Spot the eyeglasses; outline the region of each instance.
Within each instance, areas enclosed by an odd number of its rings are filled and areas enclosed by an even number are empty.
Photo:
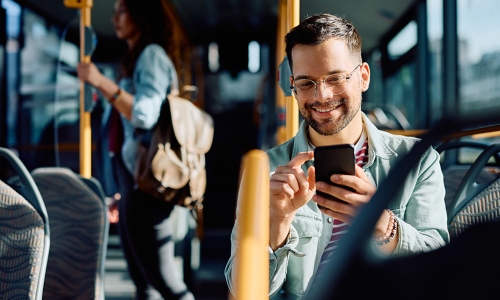
[[[353,74],[361,65],[360,63],[349,75],[341,74],[332,74],[328,76],[322,81],[317,81],[317,82],[307,79],[302,79],[295,81],[293,86],[290,86],[291,90],[292,88],[298,100],[308,100],[312,98],[316,93],[318,88],[316,84],[323,83],[328,90],[332,91],[334,95],[338,95],[343,93],[346,89],[346,85],[348,80],[352,78]]]

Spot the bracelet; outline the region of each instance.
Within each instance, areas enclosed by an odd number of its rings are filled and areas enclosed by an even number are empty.
[[[109,103],[113,104],[113,105],[117,103],[121,94],[122,90],[121,88],[118,88],[117,92],[111,97],[108,99]]]
[[[393,212],[389,210],[386,210],[391,214],[389,224],[387,230],[383,235],[377,236],[373,238],[373,242],[378,246],[382,246],[388,243],[393,240],[397,232],[398,224],[398,222]]]

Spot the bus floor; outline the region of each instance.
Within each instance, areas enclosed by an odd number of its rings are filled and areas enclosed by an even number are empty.
[[[201,245],[201,251],[199,268],[195,271],[193,287],[191,289],[197,300],[224,300],[228,299],[228,291],[224,275],[224,267],[229,257],[230,245],[230,230],[206,230]],[[104,278],[105,292],[105,300],[126,300],[135,299],[135,287],[127,270],[127,265],[120,244],[120,237],[112,230],[109,236]]]

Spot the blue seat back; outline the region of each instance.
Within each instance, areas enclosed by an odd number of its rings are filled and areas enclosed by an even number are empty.
[[[15,180],[16,184],[16,189],[0,180],[0,299],[31,299],[38,300],[42,299],[42,294],[50,244],[50,233],[47,213],[39,191],[32,178],[22,162],[8,149],[0,148],[0,156],[7,160],[16,174]]]
[[[51,239],[52,243],[44,288],[44,299],[104,299],[104,260],[106,256],[107,242],[109,224],[107,218],[107,210],[103,197],[94,192],[95,186],[91,187],[75,173],[66,168],[41,168],[33,170],[32,175],[43,197],[51,223],[52,234]]]

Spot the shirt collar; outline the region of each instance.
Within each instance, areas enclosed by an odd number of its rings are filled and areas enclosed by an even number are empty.
[[[363,123],[363,128],[361,136],[356,144],[355,143],[354,152],[355,154],[359,152],[363,147],[367,138],[366,137],[365,131],[366,131],[365,125]]]
[[[368,165],[372,165],[371,164],[376,156],[383,159],[389,159],[394,156],[397,156],[397,154],[394,150],[390,148],[383,133],[379,130],[376,127],[366,116],[363,112],[362,115],[363,121],[366,127],[366,131],[368,135],[368,147],[369,161]]]

